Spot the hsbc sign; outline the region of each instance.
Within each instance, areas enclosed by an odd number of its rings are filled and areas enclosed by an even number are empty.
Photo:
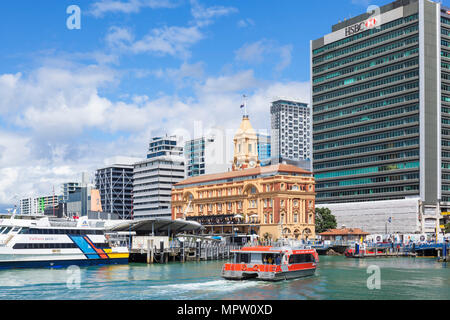
[[[371,18],[367,20],[348,27],[345,30],[345,35],[346,37],[366,30],[371,29],[379,25],[379,18]]]

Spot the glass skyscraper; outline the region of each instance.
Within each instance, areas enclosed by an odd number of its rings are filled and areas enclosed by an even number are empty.
[[[311,71],[313,114],[313,165],[316,181],[317,203],[330,204],[409,199],[418,199],[420,219],[416,223],[423,230],[430,230],[436,226],[436,213],[450,205],[450,79],[450,42],[450,12],[440,4],[426,0],[399,0],[367,13],[363,14],[332,26],[332,33],[311,42]]]

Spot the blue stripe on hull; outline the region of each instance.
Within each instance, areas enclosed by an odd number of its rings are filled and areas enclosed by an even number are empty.
[[[0,262],[0,269],[23,268],[58,268],[67,267],[72,265],[83,266],[105,265],[124,264],[128,264],[128,258],[118,258],[116,259],[94,259],[72,260],[67,260],[45,261],[16,261]]]

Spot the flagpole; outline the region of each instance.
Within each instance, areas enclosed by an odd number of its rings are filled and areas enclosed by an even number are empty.
[[[246,100],[247,96],[245,95],[243,95],[244,101],[244,117],[248,117],[247,108],[247,104]]]

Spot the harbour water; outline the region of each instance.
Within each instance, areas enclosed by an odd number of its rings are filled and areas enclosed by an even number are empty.
[[[237,282],[223,280],[220,276],[223,261],[176,263],[147,265],[139,264],[87,267],[71,269],[40,269],[0,270],[0,300],[164,300],[315,300],[360,299],[364,300],[383,299],[403,300],[422,299],[450,299],[450,265],[428,258],[398,258],[350,259],[339,256],[321,256],[319,265],[315,275],[307,278],[273,283],[251,281]],[[379,266],[381,289],[368,290],[367,281],[371,275],[368,271],[369,266]]]

